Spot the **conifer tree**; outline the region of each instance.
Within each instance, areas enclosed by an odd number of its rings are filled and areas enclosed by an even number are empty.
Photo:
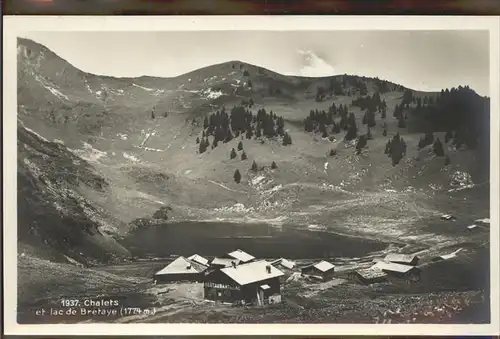
[[[387,131],[388,130],[384,129],[382,134],[384,137],[387,136]]]
[[[233,176],[235,182],[239,184],[241,181],[241,175],[238,169],[236,169]]]
[[[241,140],[238,144],[237,148],[239,152],[240,151],[243,150],[243,144]]]
[[[257,164],[256,164],[255,160],[254,160],[251,167],[251,170],[254,171],[254,172],[258,170]]]
[[[441,142],[439,138],[436,138],[438,139],[434,142],[433,149],[433,150],[436,156],[440,157],[445,155],[444,152],[444,150]]]
[[[200,139],[198,136],[196,139],[196,144],[199,144],[200,143]]]
[[[204,121],[204,129],[207,129],[209,126],[209,121],[207,116],[205,116]]]
[[[241,159],[242,161],[247,160],[247,156],[244,150],[241,155]]]
[[[277,167],[277,165],[274,160],[271,165],[272,170],[273,169],[276,169]]]
[[[230,153],[230,159],[232,159],[236,158],[237,155],[235,150],[233,147]]]

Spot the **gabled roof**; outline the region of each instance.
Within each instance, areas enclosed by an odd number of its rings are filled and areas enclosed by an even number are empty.
[[[266,261],[264,260],[248,263],[239,265],[235,267],[227,267],[220,270],[220,271],[241,286],[256,282],[278,277],[282,276],[285,274],[279,270]],[[270,272],[267,272],[269,268]]]
[[[385,262],[381,261],[372,266],[372,268],[376,269],[380,269],[384,271],[396,272],[401,273],[406,273],[415,268],[414,266],[399,264],[391,262]]]
[[[381,278],[386,276],[388,275],[379,268],[375,267],[369,267],[371,268],[361,269],[355,272],[365,279],[370,279]]]
[[[208,266],[209,260],[197,254],[194,254],[187,258],[190,260],[205,266]]]
[[[255,257],[239,249],[235,250],[235,251],[228,253],[228,256],[239,260],[242,262],[248,262],[254,259],[255,259]]]
[[[295,266],[295,262],[283,258],[280,263],[280,264],[286,268],[291,269],[293,269]]]
[[[168,265],[154,275],[184,274],[197,274],[202,272],[207,268],[195,262],[189,260],[182,256],[180,256],[173,261]]]
[[[236,265],[240,264],[240,260],[229,258],[219,258],[217,257],[211,260],[210,265],[214,265],[227,267],[231,267],[233,261]]]
[[[281,259],[277,259],[271,262],[272,265],[280,265],[288,269],[293,269],[295,266],[296,265],[295,262],[289,260],[284,258],[279,258]]]
[[[310,264],[302,267],[301,269],[310,268],[308,267],[313,267],[319,270],[324,273],[332,269],[334,269],[335,266],[332,264],[326,261],[323,260],[315,264]]]
[[[410,255],[394,253],[388,253],[384,259],[386,261],[392,262],[396,262],[411,263],[415,258],[419,258],[415,255]]]

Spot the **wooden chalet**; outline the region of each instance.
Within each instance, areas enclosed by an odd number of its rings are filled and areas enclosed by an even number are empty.
[[[333,277],[334,271],[335,266],[332,264],[326,261],[320,261],[320,262],[302,267],[301,270],[302,275],[316,277],[321,279],[322,280],[328,280],[332,278]]]
[[[206,271],[207,267],[196,262],[190,260],[182,256],[180,256],[173,261],[161,270],[154,274],[154,280],[159,283],[187,282],[199,282],[203,281],[204,273]]]
[[[349,274],[350,278],[363,284],[370,284],[383,282],[387,280],[387,274],[382,270],[378,268],[370,267],[371,268],[361,269],[356,271]]]
[[[205,276],[204,289],[205,299],[226,303],[253,303],[258,305],[262,305],[281,302],[281,287],[280,278],[285,274],[266,261],[262,260],[215,270]]]
[[[227,257],[233,259],[233,260],[237,260],[242,263],[247,263],[252,261],[255,260],[255,257],[245,252],[240,249],[238,249],[234,251],[226,254]]]
[[[194,254],[187,258],[188,259],[192,261],[207,267],[209,266],[209,260],[197,254]]]
[[[417,266],[406,265],[390,262],[381,261],[372,266],[372,269],[376,269],[380,270],[384,272],[389,276],[398,278],[414,280],[418,280],[420,277],[420,270]]]
[[[209,264],[210,268],[217,269],[235,266],[235,265],[239,265],[241,263],[239,260],[231,258],[222,258],[216,257],[211,260]]]
[[[406,265],[417,266],[419,262],[419,257],[415,255],[410,255],[394,253],[388,253],[384,259],[384,261],[389,262]]]

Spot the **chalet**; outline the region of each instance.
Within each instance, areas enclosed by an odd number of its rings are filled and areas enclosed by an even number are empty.
[[[281,302],[281,287],[280,278],[285,274],[264,260],[260,260],[224,268],[212,272],[205,277],[204,288],[205,299],[226,303],[235,303],[239,302],[246,303],[255,303],[258,305],[262,305]]]
[[[372,266],[372,269],[378,269],[383,271],[389,276],[400,278],[408,279],[412,279],[412,280],[420,278],[420,269],[415,266],[399,264],[397,263],[381,261]]]
[[[415,266],[418,265],[419,259],[417,256],[413,255],[409,255],[394,253],[388,253],[384,259],[384,261],[389,262],[400,264]]]
[[[210,260],[209,266],[212,268],[221,268],[230,267],[235,265],[239,265],[241,262],[238,260],[230,258],[224,258],[214,257],[211,262]]]
[[[456,218],[454,216],[447,214],[443,215],[439,218],[442,220],[449,221],[452,220],[453,222]]]
[[[475,223],[482,226],[490,226],[490,219],[488,218],[482,218],[484,219],[479,219],[475,220]]]
[[[271,262],[272,265],[278,268],[280,268],[288,270],[292,270],[294,269],[296,265],[295,262],[289,260],[284,258],[279,258],[281,259],[277,259]]]
[[[227,254],[228,257],[234,259],[238,260],[242,263],[245,263],[253,261],[255,258],[255,257],[239,249],[236,250]]]
[[[332,278],[334,271],[335,266],[332,264],[328,262],[324,261],[320,261],[320,262],[302,267],[301,270],[302,275],[317,277],[318,277],[323,280],[327,280],[331,278]]]
[[[188,259],[194,262],[195,262],[204,266],[209,266],[209,260],[197,254],[194,254],[187,258]]]
[[[207,267],[190,260],[182,256],[180,256],[173,261],[168,265],[161,270],[154,274],[154,278],[156,282],[164,283],[173,282],[183,282],[187,281],[194,282],[199,282],[203,281],[204,272],[207,268]]]
[[[460,248],[455,251],[451,253],[438,256],[433,258],[432,261],[440,261],[454,259],[461,250],[462,252],[462,248]]]
[[[384,271],[379,268],[373,267],[369,267],[371,268],[361,269],[356,271],[351,274],[351,277],[355,280],[359,281],[360,283],[367,284],[371,284],[386,281],[387,275]]]

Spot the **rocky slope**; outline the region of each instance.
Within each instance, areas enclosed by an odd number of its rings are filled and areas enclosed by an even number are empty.
[[[236,61],[211,66],[174,78],[118,78],[89,74],[79,70],[43,46],[27,39],[18,39],[18,172],[19,238],[22,250],[55,259],[83,262],[105,261],[129,254],[115,239],[137,225],[131,221],[141,218],[150,218],[160,207],[171,206],[169,217],[175,219],[263,221],[330,224],[333,215],[338,225],[357,227],[356,232],[369,231],[375,215],[379,223],[394,225],[447,212],[450,205],[450,190],[487,182],[487,177],[478,165],[478,156],[475,150],[445,149],[452,162],[446,165],[443,158],[435,157],[428,146],[418,151],[417,145],[423,131],[410,126],[419,119],[410,114],[407,128],[398,128],[391,111],[402,102],[405,87],[383,81],[388,90],[381,97],[387,102],[386,137],[381,123],[371,129],[373,137],[362,154],[355,154],[353,144],[343,142],[344,130],[331,140],[314,133],[305,133],[302,123],[311,109],[328,110],[331,103],[347,105],[354,114],[363,133],[366,127],[361,124],[363,110],[350,104],[356,96],[356,86],[365,86],[368,94],[374,94],[380,84],[380,80],[351,76],[341,76],[316,79],[284,76],[262,68]],[[282,117],[294,144],[284,147],[279,139],[243,139],[243,144],[248,160],[230,159],[229,154],[242,138],[236,138],[200,154],[195,140],[202,134],[204,117],[224,107],[228,109],[250,99],[254,101],[252,112],[264,108]],[[387,139],[398,132],[403,136],[408,145],[407,155],[397,167],[383,154]],[[348,95],[327,94],[323,100],[316,101],[317,87],[329,87],[333,80],[342,83]],[[241,183],[234,183],[233,174],[237,168],[242,174]],[[480,205],[488,207],[488,194],[482,194]],[[249,171],[253,160],[262,170]],[[416,96],[434,96],[438,94],[414,92]],[[402,210],[400,201],[412,207]],[[269,168],[273,160],[279,166],[275,169]],[[435,134],[444,140],[444,130]]]

